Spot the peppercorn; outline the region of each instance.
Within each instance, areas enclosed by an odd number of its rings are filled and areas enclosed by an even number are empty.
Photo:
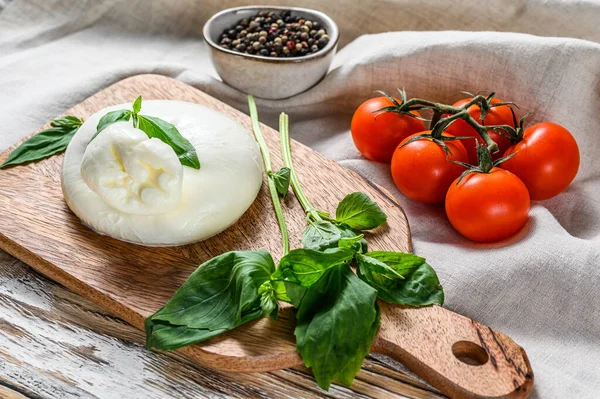
[[[238,20],[236,24],[225,30],[220,34],[218,40],[220,47],[247,54],[254,54],[266,57],[301,57],[318,51],[327,45],[329,38],[326,31],[318,22],[307,19],[300,15],[293,15],[288,9],[280,12],[268,11],[262,11],[251,17]]]

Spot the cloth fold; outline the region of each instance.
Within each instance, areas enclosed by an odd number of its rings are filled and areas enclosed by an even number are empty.
[[[403,204],[411,225],[415,251],[435,267],[446,290],[447,307],[506,333],[527,350],[535,375],[535,398],[595,398],[600,390],[600,297],[597,293],[600,278],[600,162],[597,157],[600,150],[600,59],[599,1],[538,1],[446,2],[441,0],[383,1],[370,5],[354,0],[327,3],[314,0],[294,3],[323,10],[339,23],[345,45],[337,54],[328,76],[310,91],[279,101],[257,100],[262,120],[274,127],[280,111],[290,114],[292,137],[389,189]],[[459,99],[458,91],[494,90],[499,98],[516,102],[524,112],[534,111],[531,123],[546,120],[561,124],[573,133],[581,149],[581,166],[577,178],[566,191],[553,199],[533,203],[528,223],[516,237],[499,244],[475,244],[459,236],[446,220],[443,207],[428,206],[408,200],[394,186],[387,165],[366,161],[354,147],[348,130],[354,109],[377,89],[391,92],[403,86],[410,96],[451,103]],[[139,73],[157,73],[178,78],[246,112],[246,95],[221,83],[210,63],[200,34],[203,23],[217,10],[249,2],[232,1],[102,0],[12,0],[0,14],[0,150],[7,147],[57,115],[114,82]],[[555,37],[543,37],[526,34],[493,32],[488,30],[517,31]],[[365,33],[401,29],[420,30],[361,35]],[[479,32],[447,31],[422,31],[441,29],[467,29]]]

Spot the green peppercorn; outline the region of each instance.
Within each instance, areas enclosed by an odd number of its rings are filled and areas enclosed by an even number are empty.
[[[304,25],[308,27],[309,29],[312,28],[312,22],[310,21],[305,21]]]
[[[325,34],[325,31],[322,29],[321,29],[317,31],[317,34],[321,36]]]
[[[260,48],[260,43],[257,41],[256,41],[252,43],[252,48],[255,50],[259,50]]]
[[[319,47],[316,45],[312,45],[311,47],[311,51],[314,52],[315,52],[319,51]]]
[[[300,27],[300,31],[303,32],[304,32],[308,33],[310,30],[310,28],[308,26],[304,25]]]

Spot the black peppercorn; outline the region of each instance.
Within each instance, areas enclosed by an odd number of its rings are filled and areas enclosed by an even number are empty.
[[[221,33],[218,40],[221,47],[246,54],[255,54],[266,57],[301,57],[319,51],[328,44],[330,38],[318,22],[307,19],[300,15],[291,16],[291,11],[285,10],[280,12],[270,11],[262,11],[251,17],[242,19],[232,26]]]

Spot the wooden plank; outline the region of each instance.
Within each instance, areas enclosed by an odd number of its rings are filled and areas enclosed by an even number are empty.
[[[3,171],[0,186],[0,246],[46,275],[90,299],[140,329],[146,317],[162,306],[200,263],[229,250],[268,249],[277,260],[281,254],[280,235],[265,184],[255,202],[239,221],[224,232],[200,243],[172,248],[151,248],[134,245],[98,235],[82,225],[65,204],[60,187],[61,157],[54,157],[40,162]],[[441,307],[415,309],[393,306],[380,302],[382,323],[372,350],[397,358],[441,391],[457,397],[526,397],[531,391],[534,376],[524,351],[508,337]],[[179,352],[204,364],[225,371],[253,372],[277,370],[301,365],[302,361],[295,349],[294,329],[295,319],[292,309],[288,307],[281,311],[277,321],[264,318],[247,324],[204,343],[183,348]],[[367,235],[370,248],[411,252],[410,230],[403,209],[389,193],[335,162],[296,142],[292,142],[296,169],[308,195],[317,208],[331,211],[348,192],[363,191],[376,201],[388,216],[387,224]],[[223,113],[250,129],[249,117],[180,81],[156,75],[140,75],[122,81],[98,93],[67,112],[83,118],[109,105],[128,102],[140,94],[146,99],[174,99],[199,103]],[[291,195],[285,201],[284,209],[293,248],[299,246],[301,233],[305,225],[305,214]],[[281,165],[279,134],[263,125],[263,133],[272,153],[275,168]],[[465,364],[458,359],[454,348],[460,349],[460,356],[486,358],[480,365]],[[264,338],[269,339],[269,349],[265,351]],[[7,156],[7,152],[0,156],[0,163]]]
[[[435,390],[417,380],[392,369],[375,359],[368,359],[353,390],[335,385],[328,394],[319,389],[309,372],[302,368],[284,370],[267,373],[245,374],[221,372],[200,365],[176,353],[157,353],[145,351],[143,333],[84,298],[43,277],[9,255],[0,250],[0,385],[27,398],[72,398],[77,397],[122,398],[158,398],[175,397],[214,398],[237,397],[276,398],[315,398],[320,397],[343,398],[367,398],[371,397],[392,398],[443,398]],[[0,390],[0,398],[5,393]]]

